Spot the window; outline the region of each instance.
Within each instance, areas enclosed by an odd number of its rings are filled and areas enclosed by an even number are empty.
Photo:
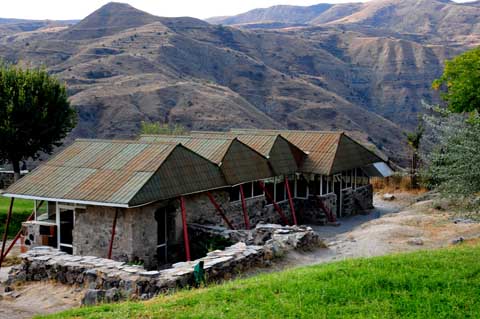
[[[270,179],[264,181],[266,193],[270,194],[268,195],[270,196],[266,196],[267,202],[267,204],[271,204],[273,203],[272,199],[274,198],[275,188],[275,181],[274,179]]]
[[[242,185],[243,190],[245,198],[249,198],[253,197],[253,192],[252,188],[253,186],[251,181],[250,183],[246,183]]]
[[[331,192],[331,188],[329,186],[330,177],[328,176],[322,176],[321,180],[322,186],[322,195],[323,195],[327,194]]]
[[[231,202],[239,201],[240,199],[240,193],[239,186],[234,186],[229,189],[229,193],[230,201]]]
[[[278,177],[276,178],[275,191],[275,201],[278,202],[284,201],[286,198],[286,196],[285,181],[283,177]]]
[[[258,196],[262,196],[264,194],[263,190],[260,186],[260,183],[258,181],[253,183],[253,195],[254,197]]]
[[[308,188],[308,184],[306,180],[303,175],[301,175],[297,177],[296,182],[296,197],[299,198],[307,198]]]
[[[314,195],[320,195],[320,177],[319,175],[315,175],[313,180],[310,180],[308,185],[309,189],[309,194]]]

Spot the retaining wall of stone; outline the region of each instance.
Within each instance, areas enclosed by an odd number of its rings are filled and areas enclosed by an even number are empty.
[[[104,301],[110,302],[128,298],[134,298],[147,299],[171,289],[194,285],[194,266],[203,261],[207,281],[215,281],[221,279],[228,279],[237,274],[250,268],[269,265],[274,257],[282,256],[287,250],[312,248],[321,244],[317,235],[311,228],[294,226],[284,227],[277,225],[261,225],[247,235],[254,238],[256,233],[263,233],[264,245],[253,245],[240,242],[224,249],[210,252],[207,256],[194,261],[174,264],[172,268],[158,271],[147,271],[142,267],[129,265],[125,263],[91,256],[72,256],[49,247],[36,247],[21,256],[22,260],[21,264],[12,268],[7,282],[10,286],[16,282],[31,281],[53,280],[65,284],[88,288],[82,303],[92,304]]]

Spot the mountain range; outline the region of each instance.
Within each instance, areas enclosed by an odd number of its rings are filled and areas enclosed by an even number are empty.
[[[193,130],[225,130],[231,127],[324,130],[345,130],[363,142],[374,144],[395,160],[406,164],[408,152],[404,132],[415,127],[423,99],[432,104],[439,101],[431,89],[431,82],[442,74],[444,61],[479,44],[480,2],[460,4],[445,0],[373,0],[369,2],[336,5],[322,4],[310,7],[280,6],[252,11],[238,16],[214,18],[204,21],[188,17],[168,18],[155,16],[121,3],[109,3],[80,21],[50,21],[0,20],[0,57],[8,62],[30,67],[42,66],[67,84],[70,97],[79,114],[79,124],[69,137],[130,138],[138,134],[141,121],[156,121],[182,124]]]

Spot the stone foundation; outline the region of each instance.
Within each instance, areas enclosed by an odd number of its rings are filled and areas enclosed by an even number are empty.
[[[296,206],[300,221],[303,224],[309,224],[324,225],[327,223],[327,219],[325,213],[317,204],[313,196],[309,196],[311,197],[307,200],[296,199]],[[337,199],[335,193],[331,193],[319,197],[326,207],[334,214],[336,214],[337,208]]]
[[[354,196],[355,208],[357,212],[357,213],[361,213],[367,210],[372,209],[374,208],[373,201],[373,187],[371,184],[361,187],[355,189]]]
[[[346,189],[342,189],[342,200],[341,213],[341,217],[350,216],[355,215],[356,213],[354,198],[354,190],[350,188]]]
[[[203,260],[207,282],[230,278],[237,273],[256,267],[270,265],[273,258],[283,255],[286,251],[294,249],[307,249],[321,245],[317,234],[310,227],[300,227],[292,226],[284,227],[277,225],[260,225],[255,230],[247,231],[239,231],[249,233],[247,237],[262,237],[265,245],[256,245],[240,242],[221,250],[211,251],[207,256],[194,261],[174,264],[172,268],[159,271],[147,271],[142,267],[129,265],[125,263],[91,256],[72,256],[49,247],[37,247],[22,255],[22,263],[11,269],[7,285],[11,285],[17,282],[51,280],[88,289],[83,300],[83,304],[92,304],[105,301],[110,302],[125,299],[147,299],[170,290],[194,285],[194,267]]]

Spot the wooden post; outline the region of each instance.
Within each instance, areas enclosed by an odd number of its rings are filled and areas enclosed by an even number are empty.
[[[228,219],[220,206],[215,200],[215,199],[213,196],[210,192],[208,192],[206,193],[210,200],[212,204],[213,204],[217,211],[228,226],[231,230],[232,230],[236,229],[234,227]]]
[[[248,231],[250,229],[250,225],[249,218],[246,206],[245,196],[244,194],[243,185],[241,184],[239,185],[240,191],[242,204],[242,208],[243,212],[245,226]]]
[[[111,239],[109,244],[108,257],[106,258],[110,259],[112,258],[112,254],[114,238],[115,237],[117,220],[118,216],[119,208],[116,208],[115,211],[114,219],[112,228]]]
[[[4,234],[3,236],[2,247],[0,255],[0,269],[4,259],[4,255],[5,247],[7,239],[9,225],[11,220],[12,213],[14,201],[14,199],[12,196],[10,203],[9,211],[8,212],[7,217]]]
[[[187,224],[186,217],[186,213],[185,200],[183,196],[181,196],[180,199],[182,218],[183,228],[184,242],[186,255],[186,259],[187,261],[191,261],[190,248],[189,241]]]
[[[297,222],[296,214],[293,201],[289,184],[288,178],[289,177],[285,176],[285,183],[290,206],[292,214],[293,220],[294,225],[298,225]]]
[[[3,258],[4,260],[21,236],[22,232],[22,229],[20,229],[17,233],[14,239],[7,249],[5,253],[3,254]],[[35,216],[37,210],[43,205],[44,201],[40,201],[40,202],[36,207],[36,208],[32,213],[27,219],[26,221],[31,221]]]
[[[286,217],[283,211],[280,206],[276,203],[273,197],[268,192],[263,182],[259,180],[259,184],[266,196],[272,203],[274,205],[275,209],[279,214],[281,218],[285,225],[289,225],[288,219]]]

